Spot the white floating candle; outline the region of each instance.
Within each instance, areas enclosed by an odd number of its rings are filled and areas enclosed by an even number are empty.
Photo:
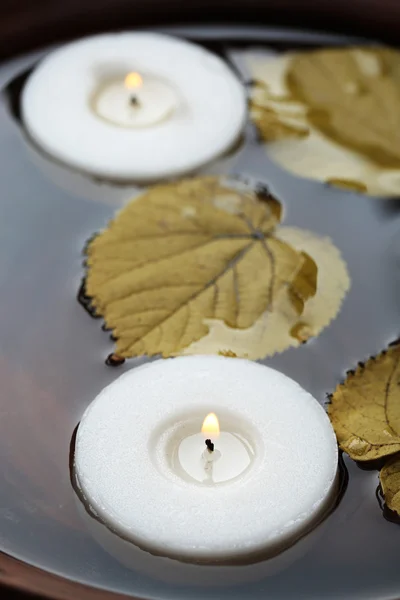
[[[295,382],[277,371],[249,361],[215,356],[197,356],[157,361],[129,371],[103,390],[86,411],[78,428],[75,452],[75,474],[85,499],[101,520],[112,530],[141,547],[157,554],[195,561],[227,561],[246,558],[258,553],[273,554],[292,544],[317,523],[332,502],[337,472],[337,444],[328,417],[318,402]],[[221,427],[220,438],[214,433],[212,453],[219,452],[210,469],[204,454],[207,450],[204,434],[199,433],[204,416],[213,406],[218,413]]]
[[[111,179],[145,181],[177,176],[196,170],[227,151],[238,138],[244,126],[247,108],[244,88],[224,62],[218,57],[198,46],[182,40],[160,34],[142,33],[122,33],[96,36],[72,43],[52,53],[37,67],[24,88],[22,99],[23,122],[33,140],[55,158],[85,172]]]

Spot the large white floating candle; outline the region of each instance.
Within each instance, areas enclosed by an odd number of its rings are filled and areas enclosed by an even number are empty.
[[[23,121],[28,132],[36,143],[55,158],[85,172],[109,179],[147,181],[181,175],[195,170],[219,156],[230,148],[238,138],[244,126],[247,108],[244,88],[227,65],[218,57],[199,46],[176,38],[154,33],[121,33],[95,36],[72,43],[57,50],[44,59],[30,77],[23,91],[22,102]]]
[[[192,561],[225,561],[245,559],[259,553],[269,555],[280,551],[293,543],[319,521],[332,502],[336,487],[337,465],[337,444],[328,417],[317,401],[294,381],[275,370],[241,359],[212,356],[196,356],[157,361],[129,371],[103,390],[86,411],[78,428],[75,452],[75,474],[85,500],[103,523],[121,536],[154,553]],[[213,413],[204,422],[204,417],[213,411],[217,414],[221,431]]]

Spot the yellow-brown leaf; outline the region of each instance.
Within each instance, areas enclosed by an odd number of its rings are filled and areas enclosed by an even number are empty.
[[[389,460],[380,471],[380,481],[386,504],[388,508],[400,515],[400,456],[395,456]]]
[[[315,281],[315,267],[318,272],[318,285],[315,293],[304,302],[294,293],[295,287],[292,282],[290,291],[284,290],[276,297],[273,308],[265,311],[248,329],[232,329],[221,320],[209,319],[203,320],[209,329],[207,335],[184,350],[184,354],[201,354],[216,353],[222,348],[228,348],[239,356],[256,360],[282,351],[290,347],[296,347],[310,338],[318,335],[335,317],[350,286],[350,280],[346,265],[337,249],[329,238],[317,236],[312,232],[292,227],[278,227],[275,232],[276,237],[305,255],[313,259],[312,263],[305,261],[303,269],[299,273],[299,279],[303,288]]]
[[[290,108],[290,98],[276,96],[271,93],[268,87],[260,81],[255,83],[250,101],[250,112],[252,119],[256,126],[261,139],[266,142],[272,142],[287,138],[302,138],[307,136],[309,132],[308,128],[304,123],[304,111],[299,112],[285,108],[288,102]]]
[[[365,184],[361,182],[354,180],[348,179],[332,178],[326,180],[326,183],[331,186],[336,187],[340,189],[351,191],[358,193],[363,193],[367,192],[367,188]]]
[[[400,122],[400,72],[399,67],[400,53],[390,49],[353,47],[349,48],[327,49],[300,53],[293,56],[287,72],[287,83],[290,93],[296,100],[304,103],[308,107],[307,118],[310,123],[336,142],[362,153],[375,163],[391,168],[400,167],[400,140],[398,133]]]
[[[328,412],[340,446],[354,460],[363,461],[374,460],[400,452],[400,343],[396,342],[375,358],[371,358],[365,365],[359,365],[354,372],[349,372],[345,382],[337,387],[332,397]]]
[[[155,186],[124,208],[106,230],[88,244],[86,290],[97,313],[102,316],[116,339],[116,355],[123,357],[162,353],[165,357],[178,353],[207,334],[208,328],[203,319],[219,319],[232,328],[249,328],[264,311],[274,309],[278,297],[286,293],[299,315],[307,299],[315,293],[317,271],[311,257],[272,235],[281,211],[275,198],[265,196],[262,201],[247,189],[237,189],[221,183],[218,178],[206,177]]]
[[[385,197],[398,197],[400,193],[400,139],[398,135],[400,116],[398,108],[400,100],[400,51],[379,47],[346,47],[274,55],[247,51],[242,53],[241,61],[257,84],[252,89],[251,116],[265,142],[265,149],[271,159],[295,175],[314,179],[351,191]]]
[[[296,121],[285,118],[276,110],[267,105],[251,103],[250,108],[251,112],[251,116],[256,126],[261,139],[266,142],[272,142],[287,138],[302,138],[307,136],[309,132],[308,128],[296,123]]]

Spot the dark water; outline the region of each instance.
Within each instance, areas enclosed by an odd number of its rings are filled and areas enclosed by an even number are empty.
[[[204,567],[181,564],[114,546],[95,521],[82,515],[70,484],[68,459],[71,436],[83,412],[96,394],[123,371],[143,361],[136,358],[113,370],[103,363],[114,347],[99,321],[90,318],[75,299],[83,276],[81,249],[92,233],[104,226],[115,210],[132,194],[133,190],[90,181],[48,161],[29,146],[4,96],[0,104],[0,449],[0,549],[40,567],[86,583],[147,598],[257,600],[266,599],[387,599],[400,597],[400,573],[398,562],[400,527],[384,518],[376,497],[378,471],[361,469],[346,459],[350,482],[339,506],[322,526],[275,560],[245,567]],[[289,176],[268,160],[261,148],[249,142],[242,150],[234,170],[268,184],[285,205],[285,224],[303,227],[331,237],[342,252],[350,270],[352,287],[336,320],[316,340],[266,361],[293,378],[323,402],[348,370],[398,337],[400,327],[400,212],[398,203],[360,196]],[[339,42],[337,38],[255,29],[193,29],[184,31],[190,37],[202,39],[223,55],[224,47],[258,43],[280,48]],[[13,61],[0,69],[1,88],[33,65],[41,53]],[[126,567],[110,552],[132,566]]]

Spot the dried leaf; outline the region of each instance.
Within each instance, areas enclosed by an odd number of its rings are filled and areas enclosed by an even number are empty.
[[[313,125],[331,139],[364,155],[375,163],[391,168],[400,167],[400,140],[398,134],[400,123],[400,74],[398,66],[400,52],[377,48],[353,48],[325,49],[293,55],[286,75],[289,92],[296,100],[305,104],[308,109],[307,118]]]
[[[270,142],[288,138],[302,138],[307,136],[309,132],[308,128],[304,123],[304,112],[301,108],[300,115],[294,106],[290,111],[290,98],[273,94],[265,83],[261,81],[255,81],[250,100],[250,114],[256,126],[261,139],[266,142]]]
[[[280,205],[272,196],[264,195],[262,200],[247,189],[237,189],[222,183],[213,176],[156,186],[123,209],[105,231],[94,238],[87,247],[87,266],[86,291],[97,314],[103,316],[116,341],[116,354],[120,357],[161,354],[168,356],[178,353],[207,334],[208,328],[205,319],[218,319],[231,328],[247,329],[266,311],[278,310],[278,298],[287,297],[288,307],[299,317],[306,301],[315,294],[317,273],[314,262],[306,253],[296,250],[285,241],[272,235],[282,212]],[[215,351],[226,348],[235,351],[223,343]]]
[[[266,142],[271,142],[290,137],[295,138],[301,138],[306,137],[309,133],[309,129],[288,119],[280,115],[278,111],[267,105],[252,103],[250,107],[251,111],[251,116],[258,130],[261,139]]]
[[[295,228],[281,227],[276,230],[277,237],[297,250],[313,257],[318,270],[318,282],[316,294],[309,298],[300,312],[296,311],[288,293],[284,290],[276,299],[273,310],[265,311],[249,329],[240,330],[231,328],[221,320],[209,319],[203,320],[210,330],[207,335],[184,350],[185,354],[217,353],[220,348],[228,348],[239,356],[256,360],[284,350],[290,347],[296,347],[311,337],[318,335],[331,321],[339,311],[342,301],[350,286],[350,281],[346,266],[338,250],[329,239],[320,237],[310,232]]]
[[[327,184],[338,188],[346,190],[353,191],[357,193],[366,193],[367,189],[366,185],[361,182],[347,179],[331,178],[326,181]]]
[[[380,483],[385,498],[385,502],[388,508],[400,515],[400,456],[395,456],[389,460],[380,471]]]
[[[400,53],[396,50],[375,47],[350,47],[319,50],[271,57],[245,52],[244,61],[253,78],[263,83],[254,90],[255,98],[276,113],[276,118],[290,127],[294,126],[308,132],[307,137],[293,136],[291,129],[279,128],[280,136],[263,135],[262,114],[252,112],[253,118],[264,140],[269,142],[265,148],[272,159],[294,174],[327,182],[348,190],[389,197],[400,195],[400,140],[397,134],[400,117],[399,105],[400,97]]]
[[[371,358],[366,364],[360,364],[355,371],[349,372],[344,383],[338,386],[332,396],[328,411],[333,426],[335,430],[340,447],[352,458],[359,461],[370,461],[394,454],[400,451],[400,343],[396,342],[375,358]]]

